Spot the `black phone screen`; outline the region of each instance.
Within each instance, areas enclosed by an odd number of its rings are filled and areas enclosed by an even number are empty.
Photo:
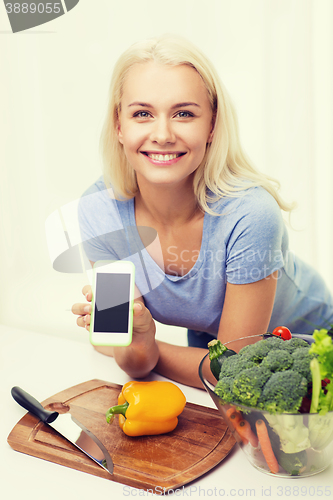
[[[103,333],[128,333],[129,311],[130,285],[131,278],[130,274],[124,273],[96,273],[95,303],[94,314],[94,332]]]

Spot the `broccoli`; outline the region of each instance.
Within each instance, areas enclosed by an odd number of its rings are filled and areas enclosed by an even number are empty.
[[[237,396],[237,400],[242,404],[246,406],[255,406],[262,392],[262,388],[270,377],[271,373],[268,369],[255,367],[249,368],[242,371],[237,375],[235,377],[233,381],[232,392]]]
[[[225,361],[215,391],[218,396],[227,403],[257,408],[256,411],[247,415],[246,419],[253,417],[256,421],[258,412],[263,411],[262,418],[266,420],[270,440],[279,465],[292,475],[300,475],[307,466],[307,450],[311,447],[315,450],[324,450],[333,439],[333,341],[327,330],[315,331],[313,335],[314,341],[311,346],[301,338],[286,340],[276,337],[267,338],[245,347]],[[311,407],[306,411],[310,413],[304,421],[304,402],[311,398]],[[243,413],[248,411],[242,408]]]
[[[221,367],[219,378],[226,377],[235,377],[239,373],[245,369],[257,366],[254,363],[245,358],[242,358],[237,354],[226,359]]]
[[[300,347],[295,350],[292,354],[293,362],[293,369],[299,373],[305,378],[307,379],[308,383],[312,383],[312,376],[310,367],[310,363],[313,358],[318,356],[316,353],[310,353],[309,347]]]
[[[298,411],[308,390],[308,384],[311,380],[310,361],[313,356],[309,352],[310,347],[303,339],[295,338],[285,341],[278,337],[270,337],[244,347],[236,354],[226,359],[223,364],[219,375],[220,383],[217,384],[215,391],[221,399],[227,402],[232,402],[265,410],[273,414],[286,412],[293,413]]]
[[[229,377],[225,376],[225,377],[220,378],[215,387],[215,391],[214,392],[226,402],[231,402],[235,400],[235,396],[232,391],[233,381],[233,377]]]
[[[284,340],[281,348],[288,351],[289,353],[293,353],[296,349],[301,348],[301,347],[309,349],[309,344],[304,340],[300,338],[295,337],[289,340],[285,341]]]
[[[261,366],[263,366],[270,370],[271,372],[275,372],[287,370],[293,365],[294,359],[288,351],[281,349],[274,349],[267,354],[267,355],[263,360]]]
[[[308,384],[307,380],[299,373],[291,369],[286,370],[273,373],[263,388],[260,398],[258,400],[258,407],[273,414],[283,412],[292,413],[296,413],[301,405],[303,397],[307,394]]]
[[[270,351],[272,349],[283,349],[286,341],[284,341],[281,337],[277,337],[273,336],[272,337],[268,337],[265,341],[269,347]]]
[[[259,365],[272,349],[280,349],[284,341],[278,337],[270,337],[260,341],[254,344],[251,344],[244,347],[238,352],[241,357],[253,362],[258,365]]]

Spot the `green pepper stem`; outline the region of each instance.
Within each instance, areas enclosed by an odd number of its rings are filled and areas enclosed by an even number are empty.
[[[126,402],[125,403],[121,405],[117,405],[110,408],[108,410],[106,413],[106,419],[108,423],[111,423],[113,420],[116,414],[122,414],[124,417],[127,409],[130,403]]]

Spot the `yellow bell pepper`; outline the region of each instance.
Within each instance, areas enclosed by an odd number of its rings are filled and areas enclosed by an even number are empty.
[[[178,417],[185,407],[186,399],[183,393],[176,385],[171,382],[163,381],[140,382],[134,381],[130,381],[123,386],[118,398],[118,405],[110,408],[106,414],[106,419],[108,423],[112,422],[116,414],[119,414],[119,426],[126,435],[131,436],[154,435],[166,433],[174,430],[178,423]]]

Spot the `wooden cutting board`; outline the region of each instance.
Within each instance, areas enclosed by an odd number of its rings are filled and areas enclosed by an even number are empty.
[[[192,481],[207,472],[223,460],[234,446],[235,440],[217,410],[189,403],[185,407],[175,430],[170,433],[156,436],[128,437],[120,430],[117,418],[111,425],[106,423],[105,414],[108,408],[116,404],[122,386],[95,379],[78,385],[65,390],[49,398],[42,403],[46,409],[62,413],[70,407],[71,414],[87,427],[105,445],[111,456],[114,464],[114,474],[110,475],[50,427],[44,424],[31,413],[27,413],[16,425],[8,436],[8,443],[14,450],[127,485],[147,490],[152,490],[157,493],[178,488]]]

